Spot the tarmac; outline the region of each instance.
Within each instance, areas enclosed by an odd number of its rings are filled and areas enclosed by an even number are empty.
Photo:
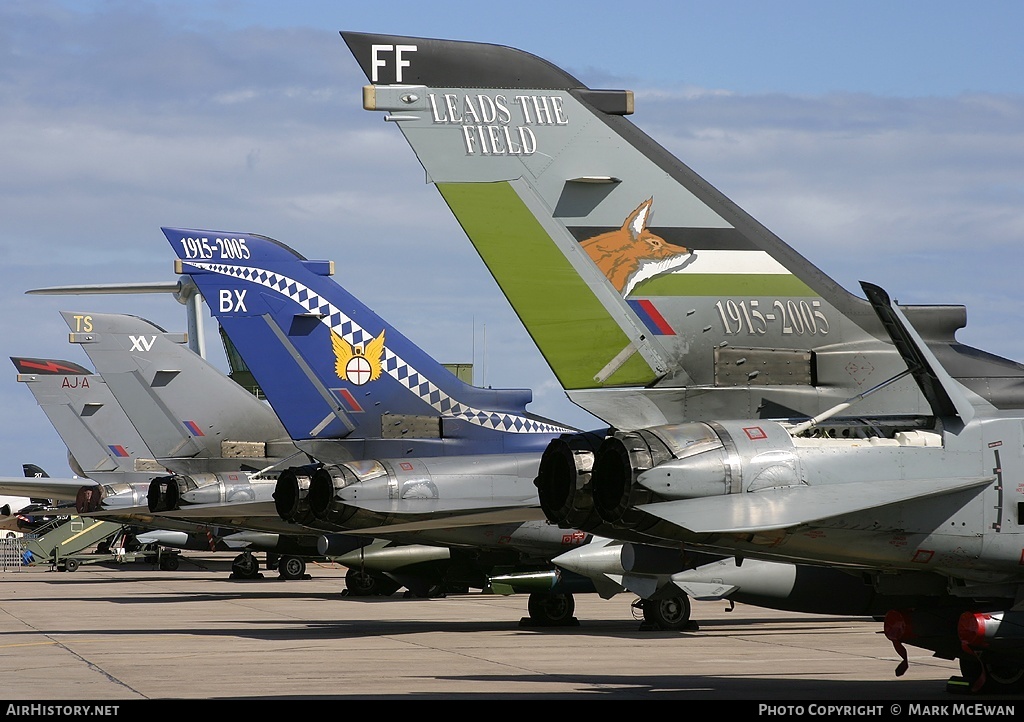
[[[72,573],[40,566],[0,570],[0,708],[17,714],[14,700],[119,701],[162,700],[606,700],[718,700],[756,704],[799,701],[805,711],[816,705],[880,707],[888,717],[912,703],[949,704],[973,700],[947,691],[946,680],[958,674],[957,662],[933,658],[924,650],[909,648],[909,670],[896,677],[900,658],[875,619],[790,613],[717,601],[693,602],[692,618],[698,628],[679,632],[643,631],[630,593],[603,600],[595,594],[576,594],[576,625],[549,629],[527,625],[527,595],[457,594],[438,599],[345,596],[344,566],[309,564],[307,578],[287,582],[268,569],[256,581],[230,578],[230,556],[184,552],[177,571],[162,571],[149,562],[85,564]]]

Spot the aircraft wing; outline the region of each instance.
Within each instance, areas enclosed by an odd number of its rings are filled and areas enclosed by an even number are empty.
[[[517,509],[537,507],[537,499],[535,494],[532,498],[520,499],[505,499],[498,501],[492,498],[480,498],[466,497],[444,498],[405,499],[395,500],[381,499],[361,500],[357,502],[347,501],[348,505],[371,512],[392,514],[401,516],[432,515],[460,515],[470,513],[478,513],[499,512],[508,509]]]
[[[183,506],[176,510],[161,512],[159,514],[170,518],[207,519],[230,517],[234,518],[251,517],[270,517],[274,519],[280,519],[274,501],[257,501],[225,504],[196,504]]]
[[[745,533],[783,529],[892,504],[984,486],[992,482],[995,476],[961,478],[851,482],[810,487],[806,486],[752,493],[734,494],[640,505],[638,509],[695,533]]]
[[[317,535],[322,532],[282,520],[276,510],[273,502],[239,502],[224,504],[187,505],[176,510],[150,512],[147,506],[106,509],[88,513],[87,516],[128,523],[135,523],[157,528],[193,529],[211,527],[227,527],[238,530],[302,536]]]
[[[394,534],[476,526],[483,526],[544,520],[545,516],[542,510],[535,506],[524,506],[448,516],[427,518],[422,520],[349,530],[341,533],[379,536],[383,537]]]
[[[371,533],[383,535],[417,531],[543,520],[545,515],[533,499],[507,503],[498,508],[492,499],[455,498],[451,499],[425,499],[413,509],[407,502],[400,510],[389,501],[361,502],[359,508],[380,513],[400,514],[410,521],[371,527],[363,527],[337,532],[365,535]],[[274,524],[282,523],[273,501],[226,504],[189,505],[174,511],[161,512],[160,516],[227,525],[262,527],[269,521]]]
[[[0,494],[34,498],[43,498],[55,500],[74,501],[81,487],[100,487],[97,482],[87,478],[79,477],[68,478],[32,477],[0,477]]]

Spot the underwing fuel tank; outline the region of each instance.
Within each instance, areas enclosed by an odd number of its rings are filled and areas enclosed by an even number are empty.
[[[332,553],[329,537],[323,535],[318,542],[318,549],[322,549],[325,556],[329,556],[333,561],[344,566],[371,569],[376,571],[393,572],[418,564],[447,561],[451,559],[451,551],[448,547],[413,544],[372,544],[361,548],[351,549],[343,553]],[[334,552],[340,551],[335,547]]]
[[[658,575],[669,575],[694,566],[681,549],[629,543],[608,542],[584,545],[561,554],[552,560],[557,566],[586,576],[603,575],[620,575],[628,573]]]
[[[567,570],[551,569],[498,574],[487,577],[490,590],[494,594],[537,593],[591,593],[595,591],[595,585],[590,578]]]
[[[906,602],[907,598],[887,597],[878,593],[860,575],[833,568],[745,559],[740,562],[734,558],[670,548],[628,543],[611,545],[586,545],[557,556],[552,560],[556,565],[593,579],[604,576],[621,580],[626,589],[645,596],[640,590],[663,589],[670,584],[698,601],[726,599],[768,608],[826,614],[883,614],[894,604]]]

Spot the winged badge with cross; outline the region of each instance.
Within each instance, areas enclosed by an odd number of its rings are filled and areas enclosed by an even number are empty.
[[[362,385],[379,378],[382,370],[382,358],[384,347],[384,329],[378,336],[365,344],[350,345],[336,333],[332,331],[332,343],[336,361],[335,370],[340,379],[356,385]]]

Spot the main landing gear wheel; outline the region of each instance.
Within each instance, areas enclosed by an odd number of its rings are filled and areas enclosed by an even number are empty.
[[[574,597],[570,594],[554,593],[542,593],[536,592],[529,595],[528,608],[530,619],[537,626],[567,626],[576,622],[574,617],[575,605]]]
[[[243,552],[234,559],[231,566],[232,572],[232,576],[242,579],[256,579],[259,575],[259,563],[255,556],[249,552]]]
[[[689,599],[686,595],[643,601],[642,606],[644,621],[648,628],[653,628],[663,631],[680,631],[690,626],[691,605]]]
[[[353,596],[390,596],[401,586],[384,575],[376,575],[357,569],[349,568],[346,573],[346,591]]]
[[[287,556],[282,556],[278,563],[278,570],[282,578],[288,580],[294,580],[303,578],[306,570],[306,563],[301,557]]]
[[[965,655],[958,658],[962,677],[973,686],[981,674],[984,665],[985,682],[979,692],[991,694],[1015,693],[1024,691],[1024,667],[1018,663],[998,659],[989,659],[983,651],[979,657]]]

